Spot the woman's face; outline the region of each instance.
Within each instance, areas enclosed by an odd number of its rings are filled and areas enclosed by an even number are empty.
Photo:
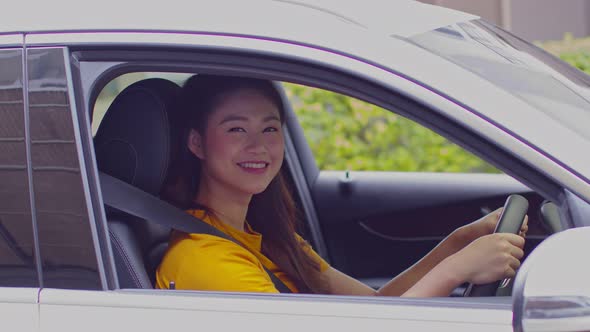
[[[283,162],[284,150],[284,142],[279,110],[269,99],[256,90],[242,89],[225,95],[221,101],[208,117],[207,124],[204,133],[200,134],[195,130],[191,131],[188,144],[191,150],[202,162],[201,184],[207,186],[210,191],[214,187],[240,194],[256,194],[264,191],[271,181],[277,174]]]

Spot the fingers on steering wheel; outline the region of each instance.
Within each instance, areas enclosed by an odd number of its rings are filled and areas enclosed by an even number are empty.
[[[511,252],[511,255],[518,260],[519,260],[524,256],[524,252],[521,248],[515,247],[514,246]]]
[[[495,215],[496,219],[496,222],[499,221],[500,218],[504,208],[502,207],[500,207],[490,213],[494,215]]]
[[[520,260],[516,259],[515,257],[511,257],[510,262],[509,260],[509,264],[510,268],[513,270],[514,274],[515,272],[520,266]]]
[[[508,266],[505,272],[504,277],[505,278],[513,278],[516,274],[516,268],[513,268],[511,265],[509,268]]]
[[[523,248],[525,243],[525,242],[524,238],[515,234],[510,234],[504,233],[504,238],[511,244],[519,248]]]
[[[519,234],[520,236],[525,237],[528,230],[528,215],[525,215],[524,220],[520,229]]]

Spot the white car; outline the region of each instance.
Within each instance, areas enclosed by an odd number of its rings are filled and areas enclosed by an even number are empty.
[[[23,1],[0,13],[0,326],[7,331],[154,331],[173,330],[342,331],[590,331],[590,269],[584,255],[590,250],[590,110],[589,77],[534,46],[472,15],[412,1],[307,1],[289,0],[124,2],[120,1],[72,2],[57,0],[31,4]],[[503,205],[507,196],[516,192],[528,199],[529,230],[524,262],[512,285],[486,296],[466,297],[462,286],[449,297],[424,299],[292,294],[268,294],[167,290],[153,289],[154,271],[166,246],[171,217],[185,214],[156,200],[176,143],[167,116],[173,116],[174,93],[188,76],[200,73],[261,77],[277,82],[277,88],[297,86],[306,91],[328,90],[365,109],[377,106],[395,122],[433,131],[443,141],[499,171],[495,174],[432,172],[400,172],[394,167],[379,170],[323,169],[315,160],[354,158],[356,151],[341,157],[332,149],[314,150],[347,121],[341,117],[320,124],[318,114],[303,118],[297,107],[298,97],[283,92],[289,115],[286,125],[286,160],[294,190],[305,221],[304,236],[331,265],[377,288],[421,257],[452,230]],[[391,124],[369,127],[364,144],[371,147],[382,134],[397,127]],[[418,160],[423,153],[444,157],[448,151],[410,151],[408,160]],[[323,115],[339,112],[318,102],[313,109]],[[388,145],[379,156],[399,153],[396,145]],[[317,124],[314,133],[305,132],[310,124]]]

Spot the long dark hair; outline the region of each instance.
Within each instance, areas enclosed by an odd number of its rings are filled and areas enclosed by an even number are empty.
[[[183,86],[178,107],[179,115],[175,120],[174,129],[180,131],[178,150],[173,153],[174,156],[165,186],[161,195],[164,199],[182,209],[195,208],[194,199],[198,192],[201,167],[200,161],[187,147],[188,136],[192,128],[196,130],[203,136],[205,132],[208,117],[224,98],[230,94],[242,89],[252,89],[260,93],[274,103],[279,111],[282,124],[285,120],[285,112],[281,96],[271,82],[260,79],[199,74],[188,79]],[[262,252],[286,273],[291,277],[300,292],[324,293],[326,289],[321,280],[319,263],[307,254],[295,236],[299,223],[298,212],[293,198],[285,180],[285,162],[279,172],[264,191],[252,197],[247,214],[247,220],[254,230],[262,234]],[[206,207],[199,206],[209,212],[213,212]]]

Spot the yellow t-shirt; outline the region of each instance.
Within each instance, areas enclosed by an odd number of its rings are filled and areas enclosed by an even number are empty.
[[[294,293],[299,292],[290,277],[268,258],[261,253],[262,235],[252,230],[246,223],[247,232],[241,231],[223,223],[212,214],[207,214],[202,210],[190,210],[186,212],[206,222],[232,237],[249,249],[247,249],[229,240],[212,235],[204,234],[189,234],[178,231],[172,231],[168,249],[156,272],[156,288],[167,289],[173,280],[177,289],[203,290],[214,291],[279,293],[262,265],[274,274]],[[320,271],[325,271],[329,266],[306,242],[299,238],[310,255],[320,263]]]

